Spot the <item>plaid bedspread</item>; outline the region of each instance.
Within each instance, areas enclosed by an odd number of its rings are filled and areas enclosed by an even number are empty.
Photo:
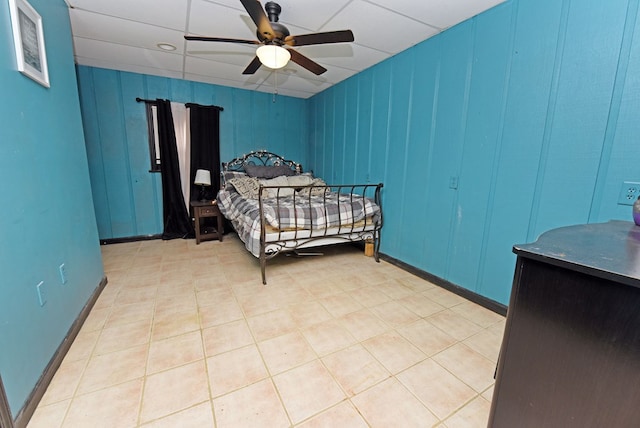
[[[360,195],[331,192],[323,196],[291,196],[263,199],[263,209],[266,224],[277,230],[312,229],[326,229],[334,227],[349,225],[364,219],[377,216],[381,209],[371,198]],[[219,209],[224,216],[231,221],[248,250],[257,257],[259,256],[260,224],[260,215],[259,203],[257,199],[246,199],[233,190],[221,190],[217,197]]]

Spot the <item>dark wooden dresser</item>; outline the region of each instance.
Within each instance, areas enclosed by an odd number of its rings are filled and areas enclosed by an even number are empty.
[[[606,223],[571,226],[546,232],[533,244],[515,246],[513,250],[517,255],[516,267],[488,425],[499,428],[635,427],[640,427],[640,228],[632,222],[612,221]]]

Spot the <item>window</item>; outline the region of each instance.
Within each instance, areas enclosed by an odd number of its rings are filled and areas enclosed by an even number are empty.
[[[150,172],[161,172],[161,163],[159,143],[158,134],[157,107],[154,103],[147,102],[146,107],[148,130],[149,148],[151,164]]]

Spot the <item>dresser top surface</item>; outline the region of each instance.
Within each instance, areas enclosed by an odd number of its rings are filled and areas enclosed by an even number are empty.
[[[569,226],[551,230],[544,233],[533,243],[513,246],[513,251],[520,257],[531,258],[546,261],[552,264],[588,273],[606,277],[635,286],[640,288],[640,227],[631,222],[613,220],[606,223],[600,223]]]

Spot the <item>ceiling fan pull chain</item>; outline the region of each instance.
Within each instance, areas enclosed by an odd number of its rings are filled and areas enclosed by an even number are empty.
[[[278,94],[278,87],[277,74],[277,70],[274,70],[275,86],[272,102],[275,103],[276,101],[276,97]]]

